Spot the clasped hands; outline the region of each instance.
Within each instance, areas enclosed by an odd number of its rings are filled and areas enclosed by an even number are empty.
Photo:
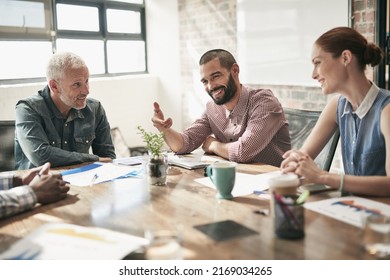
[[[284,173],[288,173],[292,172],[301,177],[304,183],[317,183],[318,178],[320,173],[323,172],[316,164],[312,158],[306,153],[295,149],[293,149],[286,152],[283,156],[284,159],[281,164],[281,171]]]
[[[39,167],[34,168],[28,171],[25,175],[21,177],[16,175],[13,180],[16,181],[16,185],[27,185],[31,187],[35,194],[37,199],[37,203],[45,204],[57,201],[62,199],[66,197],[69,190],[70,189],[68,183],[64,181],[60,173],[50,173],[50,163],[47,163]]]

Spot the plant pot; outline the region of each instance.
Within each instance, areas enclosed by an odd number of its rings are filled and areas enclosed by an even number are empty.
[[[157,156],[155,155],[150,157],[147,163],[147,175],[149,184],[161,186],[166,185],[166,178],[168,166],[168,162],[167,155],[165,154],[161,154]]]

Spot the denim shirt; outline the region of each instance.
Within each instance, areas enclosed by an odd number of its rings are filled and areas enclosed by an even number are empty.
[[[351,105],[345,97],[340,97],[338,102],[337,115],[337,120],[339,125],[342,149],[342,155],[345,174],[365,176],[376,175],[386,175],[385,163],[386,159],[386,149],[384,139],[380,127],[380,119],[382,110],[390,101],[390,92],[386,90],[377,88],[374,84],[370,90],[372,91],[370,104],[365,104],[366,107],[363,113],[358,111],[362,104],[354,113]]]
[[[50,89],[46,86],[43,90],[39,91],[37,95],[19,101],[16,106],[16,126],[15,155],[16,169],[27,169],[42,165],[46,162],[50,162],[52,167],[63,166],[87,162],[98,161],[99,157],[115,158],[115,152],[110,132],[110,127],[104,110],[100,102],[94,99],[88,98],[86,107],[80,110],[71,109],[68,118],[63,117],[53,102],[50,96]],[[93,154],[90,154],[91,147]]]

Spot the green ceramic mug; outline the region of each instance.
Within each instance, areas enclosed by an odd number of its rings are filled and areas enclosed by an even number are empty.
[[[236,169],[237,163],[233,162],[216,162],[206,167],[206,172],[207,176],[211,179],[217,190],[217,198],[222,199],[232,199],[233,197],[231,193],[233,189],[235,183]]]

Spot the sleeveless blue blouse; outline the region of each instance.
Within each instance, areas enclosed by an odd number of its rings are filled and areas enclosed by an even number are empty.
[[[361,120],[353,111],[351,105],[345,97],[341,96],[338,101],[337,116],[337,121],[340,131],[340,141],[345,174],[364,176],[377,175],[386,175],[385,165],[386,153],[384,138],[380,129],[380,118],[382,110],[390,101],[390,92],[381,88],[373,104],[364,117]]]

